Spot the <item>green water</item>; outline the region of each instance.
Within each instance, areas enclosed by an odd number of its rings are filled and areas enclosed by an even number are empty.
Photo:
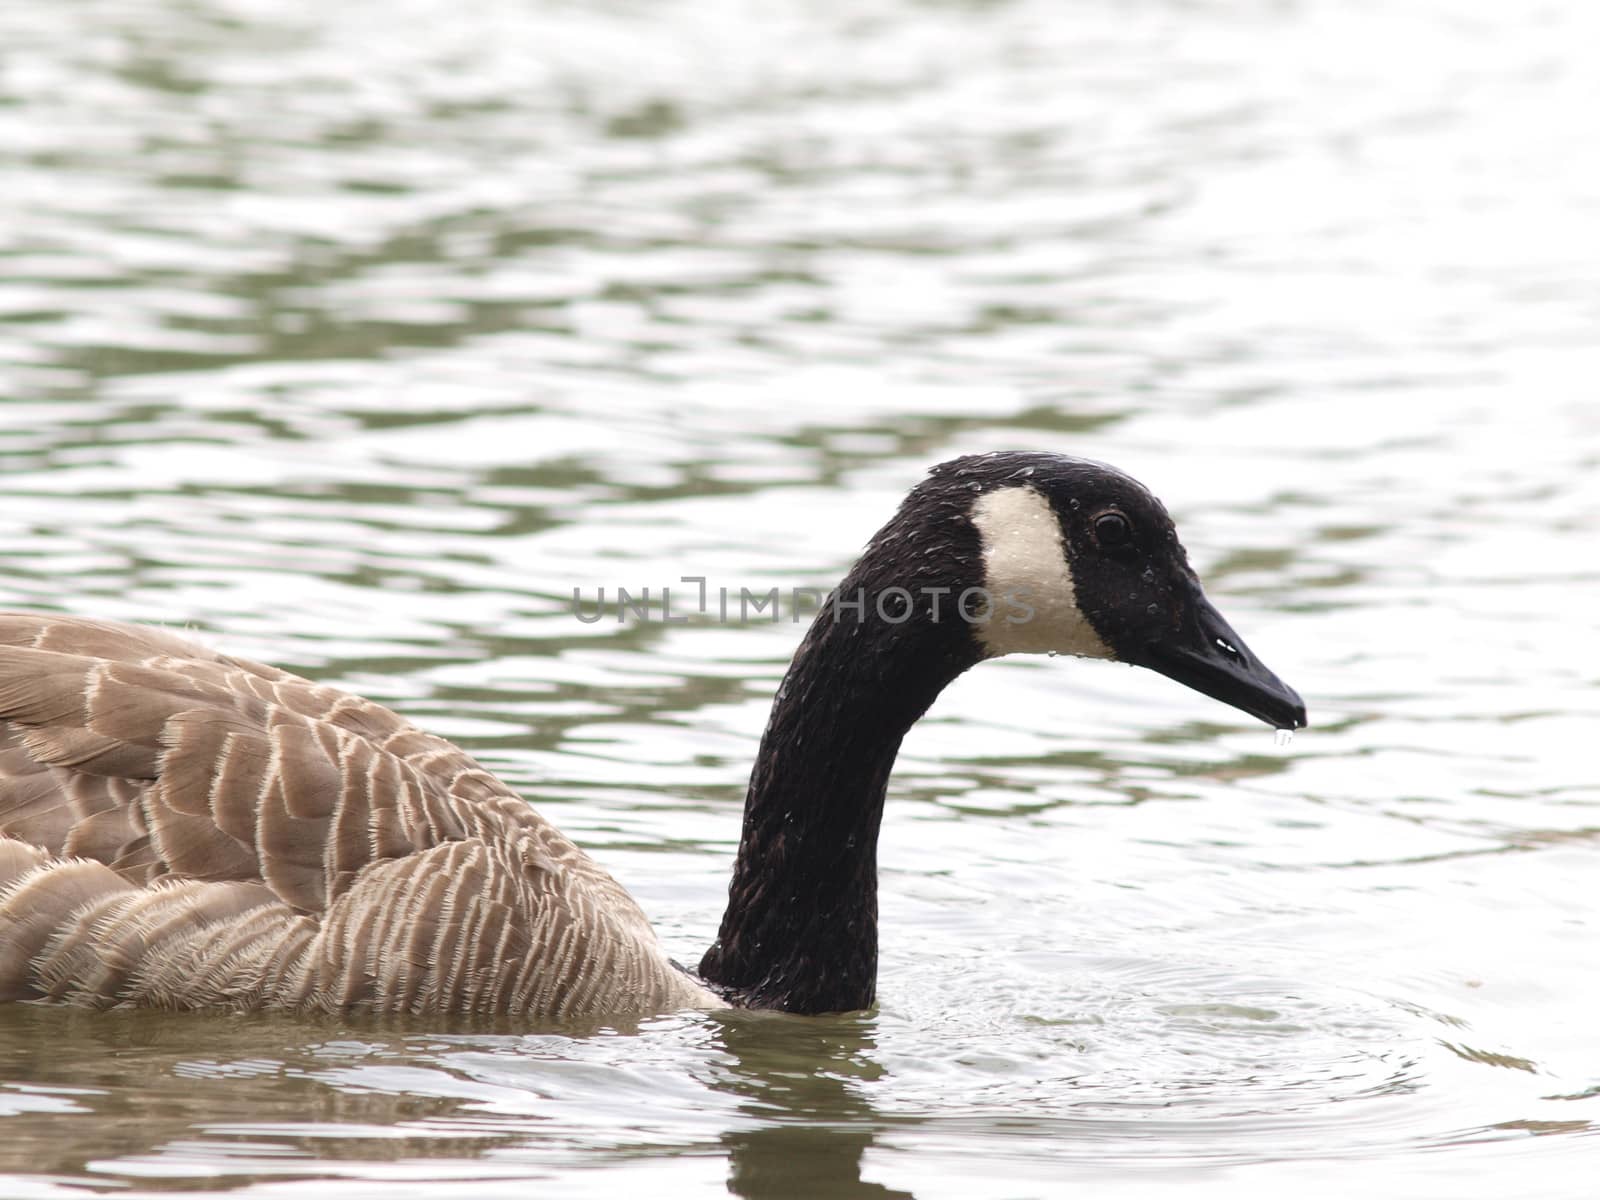
[[[865,3],[80,0],[0,9],[0,603],[187,626],[212,643],[357,689],[464,743],[607,865],[637,895],[675,956],[692,962],[716,928],[749,764],[797,625],[576,621],[572,589],[827,587],[929,463],[999,447],[1051,448],[1119,463],[1164,496],[1216,601],[1263,658],[1306,696],[1314,725],[1284,748],[1248,719],[1144,672],[1058,659],[987,664],[956,683],[905,743],[883,831],[880,1007],[845,1019],[681,1015],[600,1031],[416,1028],[274,1019],[0,1009],[0,1196],[694,1196],[1584,1198],[1600,1173],[1600,794],[1592,747],[1600,711],[1600,307],[1597,9],[1584,3]]]

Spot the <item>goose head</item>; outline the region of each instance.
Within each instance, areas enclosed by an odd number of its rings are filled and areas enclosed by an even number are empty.
[[[944,547],[937,557],[970,601],[957,607],[977,660],[1015,653],[1048,653],[1114,660],[1148,668],[1278,728],[1304,728],[1307,710],[1298,694],[1262,663],[1206,596],[1165,507],[1147,488],[1120,470],[1095,461],[1054,454],[1014,452],[969,456],[941,464],[911,493],[897,518],[880,534],[872,549],[903,563],[908,552],[891,548],[913,528],[946,521],[949,536],[931,539]]]
[[[861,1009],[873,1002],[876,972],[876,844],[888,780],[903,736],[949,682],[984,659],[1015,653],[1054,653],[1117,660],[1149,668],[1282,729],[1306,725],[1305,707],[1297,694],[1266,668],[1207,600],[1163,505],[1137,481],[1105,464],[1053,454],[1005,452],[956,459],[935,467],[907,496],[815,617],[776,695],[751,775],[740,845],[718,938],[700,961],[702,979],[743,1005],[812,1013]]]

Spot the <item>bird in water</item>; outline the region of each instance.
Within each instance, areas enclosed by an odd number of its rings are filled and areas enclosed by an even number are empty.
[[[777,692],[751,775],[726,912],[695,973],[669,959],[640,908],[610,875],[464,751],[371,701],[147,627],[57,615],[0,614],[0,1000],[50,1000],[94,1007],[137,1006],[427,1014],[487,1014],[548,1023],[730,1005],[811,1014],[865,1009],[874,1001],[877,967],[876,845],[888,779],[902,738],[949,682],[984,659],[1012,653],[1059,653],[1142,665],[1283,730],[1306,725],[1301,698],[1262,664],[1205,597],[1164,506],[1141,484],[1111,466],[1050,453],[1002,452],[945,461],[913,489],[815,616]]]

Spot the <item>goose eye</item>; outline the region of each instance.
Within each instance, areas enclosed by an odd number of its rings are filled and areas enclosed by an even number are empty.
[[[1103,548],[1119,547],[1128,543],[1132,536],[1132,528],[1126,517],[1116,512],[1107,512],[1096,517],[1093,522],[1093,530],[1096,541]]]

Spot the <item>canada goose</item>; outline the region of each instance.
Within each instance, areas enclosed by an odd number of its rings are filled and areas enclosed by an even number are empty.
[[[503,1014],[541,1021],[732,1005],[812,1013],[865,1009],[874,999],[876,968],[876,843],[887,781],[902,737],[948,683],[982,659],[1014,652],[1057,652],[1144,665],[1276,726],[1295,729],[1307,720],[1300,697],[1264,667],[1205,598],[1163,505],[1142,486],[1108,465],[1046,453],[996,453],[946,461],[915,487],[817,614],[778,690],[752,772],[727,910],[696,977],[667,958],[640,908],[605,871],[464,752],[373,702],[152,629],[65,616],[0,614],[0,997],[89,1004]]]

